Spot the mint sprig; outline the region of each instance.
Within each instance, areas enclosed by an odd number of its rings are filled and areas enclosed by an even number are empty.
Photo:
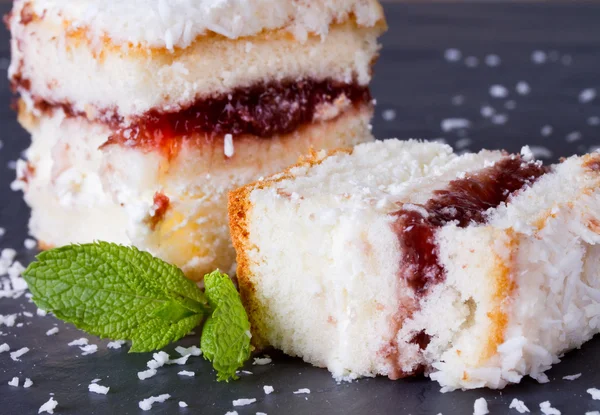
[[[70,245],[42,252],[23,274],[37,306],[91,334],[114,339],[133,341],[129,352],[146,352],[159,349],[181,338],[197,326],[207,317],[203,333],[201,346],[207,345],[206,357],[212,361],[220,381],[235,378],[235,371],[249,358],[250,344],[248,335],[243,338],[238,335],[239,330],[249,331],[250,326],[239,296],[228,276],[217,271],[206,276],[206,296],[194,283],[186,278],[180,269],[133,247],[127,247],[105,242],[97,242],[92,244]]]
[[[228,276],[215,271],[204,277],[206,295],[213,311],[211,316],[204,325],[201,338],[201,348],[205,357],[213,362],[213,367],[217,370],[218,380],[237,379],[236,371],[250,356],[250,324],[245,310],[242,305],[237,291]]]

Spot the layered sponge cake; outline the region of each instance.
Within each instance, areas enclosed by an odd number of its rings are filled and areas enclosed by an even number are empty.
[[[387,140],[357,146],[352,150],[316,153],[284,172],[231,192],[229,206],[232,236],[237,251],[239,288],[252,321],[253,339],[257,347],[273,346],[332,372],[336,380],[381,375],[395,379],[423,371],[446,389],[484,387],[501,388],[527,375],[546,382],[545,372],[563,353],[582,344],[600,330],[600,153],[571,158],[549,167],[533,159],[526,147],[520,156],[492,150],[458,156],[446,145],[413,141]]]
[[[386,27],[380,4],[375,0],[282,1],[190,0],[171,2],[163,0],[58,2],[49,0],[16,0],[7,21],[11,32],[12,61],[8,72],[14,89],[20,95],[19,119],[33,139],[14,188],[24,188],[26,202],[32,207],[31,232],[46,247],[97,239],[135,244],[181,267],[194,279],[218,267],[228,271],[235,260],[228,234],[226,209],[227,191],[292,164],[312,147],[328,149],[372,140],[368,127],[373,108],[368,86],[379,47],[376,39]]]

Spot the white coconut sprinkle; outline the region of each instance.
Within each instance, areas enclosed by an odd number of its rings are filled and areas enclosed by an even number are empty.
[[[166,352],[162,351],[153,354],[153,359],[147,362],[147,367],[151,369],[155,369],[161,367],[169,361],[169,356]]]
[[[550,158],[554,155],[553,154],[548,148],[540,146],[530,146],[530,149],[536,158]]]
[[[483,117],[488,118],[495,114],[495,110],[491,106],[485,105],[486,106],[482,106],[480,110],[480,113]]]
[[[459,50],[455,48],[450,48],[445,50],[444,55],[445,60],[449,62],[456,62],[460,60],[462,56],[462,52]]]
[[[501,61],[500,57],[499,56],[494,54],[490,54],[485,57],[485,64],[491,67],[495,67],[500,65]]]
[[[172,396],[168,394],[162,394],[158,396],[152,396],[143,400],[138,403],[139,408],[143,410],[143,411],[147,411],[151,409],[154,403],[162,403],[169,399]]]
[[[234,155],[234,151],[233,138],[231,134],[226,134],[224,138],[224,153],[226,157],[231,157]]]
[[[88,389],[91,393],[92,392],[99,394],[103,394],[106,395],[110,389],[110,387],[103,386],[93,382],[88,385]]]
[[[96,383],[100,381],[102,379],[98,378],[93,379],[90,383]]]
[[[186,364],[188,359],[189,359],[190,355],[186,355],[179,358],[170,360],[166,363],[170,365],[175,364],[182,365]]]
[[[13,377],[12,380],[8,381],[8,385],[15,387],[18,387],[19,385],[19,378],[17,377]]]
[[[238,412],[236,411],[229,411],[224,415],[238,415]]]
[[[6,232],[5,228],[0,227],[0,237],[4,236]]]
[[[268,356],[266,356],[262,358],[254,358],[253,365],[266,365],[271,363],[272,361],[272,359]]]
[[[20,361],[20,357],[27,353],[30,349],[28,347],[24,347],[14,352],[12,352],[11,351],[10,356],[13,361]]]
[[[83,346],[88,344],[89,342],[90,341],[86,338],[79,338],[68,343],[68,346]]]
[[[518,411],[520,413],[528,413],[530,412],[528,408],[524,403],[524,402],[515,398],[514,398],[511,403],[509,407],[509,409],[514,409]]]
[[[553,127],[549,125],[545,125],[541,128],[540,133],[543,136],[547,136],[551,135],[553,131]]]
[[[193,377],[195,376],[195,372],[191,371],[184,370],[179,372],[178,371],[178,375],[185,376]]]
[[[540,409],[543,414],[548,415],[561,415],[561,412],[557,409],[552,407],[549,401],[545,401],[545,402],[540,403]]]
[[[152,377],[157,374],[157,370],[153,368],[149,368],[151,369],[146,369],[148,370],[138,372],[137,375],[140,380],[144,380]]]
[[[4,325],[8,327],[13,327],[15,324],[16,319],[17,315],[15,314],[12,314],[8,315],[0,315],[0,325]]]
[[[580,93],[578,98],[580,103],[588,103],[594,100],[595,99],[597,94],[596,89],[592,88],[587,88],[583,90]]]
[[[37,244],[35,240],[28,238],[24,240],[24,246],[25,248],[30,250],[36,248],[37,246]]]
[[[532,52],[531,59],[533,63],[538,64],[542,64],[546,62],[547,60],[547,55],[544,51],[538,50],[534,50],[536,51]]]
[[[94,344],[89,345],[81,346],[80,345],[80,350],[83,352],[82,355],[88,355],[96,353],[98,349],[98,346]]]
[[[57,407],[58,403],[53,397],[49,397],[51,398],[39,408],[38,413],[39,414],[45,412],[52,414],[54,413],[54,409]]]
[[[504,98],[508,96],[508,89],[502,85],[495,84],[497,85],[492,85],[489,89],[489,93],[491,97],[498,98]]]
[[[596,388],[591,388],[586,390],[587,393],[590,394],[593,400],[600,400],[600,390]]]
[[[183,408],[188,407],[188,404],[187,403],[183,401],[179,401],[178,403],[179,407]]]
[[[516,84],[515,88],[516,92],[520,95],[527,95],[530,93],[531,89],[529,84],[525,81],[520,81]]]
[[[583,375],[580,373],[577,374],[565,376],[562,379],[571,381],[579,378]]]
[[[269,385],[264,385],[263,388],[265,394],[268,395],[274,392],[274,387]]]
[[[396,117],[396,111],[392,109],[387,109],[382,112],[382,118],[386,121],[393,121]]]
[[[27,311],[23,311],[22,314],[24,316],[29,318],[33,317],[33,314],[32,313]]]
[[[566,140],[568,143],[572,143],[581,139],[582,138],[582,134],[578,131],[574,131],[566,135]]]
[[[470,68],[472,68],[477,67],[479,63],[479,59],[478,58],[473,56],[468,56],[470,57],[465,58],[465,65]]]
[[[23,388],[28,388],[32,386],[33,384],[32,380],[30,378],[26,378],[23,384]]]
[[[505,114],[495,114],[491,117],[491,121],[493,124],[500,125],[505,125],[508,120],[508,116]]]
[[[37,308],[36,313],[38,316],[43,317],[47,315],[47,311],[43,310],[44,309]]]
[[[188,348],[180,346],[177,346],[174,350],[182,356],[190,355],[193,356],[199,356],[202,354],[201,349],[196,346],[192,346]]]
[[[591,126],[596,126],[600,125],[600,117],[596,116],[589,116],[587,120],[587,124]]]
[[[585,415],[600,415],[600,412],[598,411],[588,411],[590,412],[585,412]]]
[[[292,393],[297,394],[309,394],[311,393],[310,389],[306,388],[302,388],[295,391]]]
[[[6,343],[2,343],[4,344],[0,345],[0,353],[7,352],[10,350],[10,346]]]
[[[474,410],[473,415],[485,415],[489,413],[487,402],[484,398],[478,398],[474,403]]]
[[[125,343],[126,342],[122,340],[118,340],[116,341],[112,341],[107,344],[107,348],[112,349],[120,349]]]
[[[59,328],[58,327],[54,327],[45,332],[47,336],[49,336],[53,335],[59,332]]]
[[[469,120],[462,118],[450,118],[442,120],[441,125],[441,129],[445,132],[449,132],[453,130],[467,128],[471,127],[471,123]]]
[[[256,412],[256,415],[268,415],[266,413],[262,412]]]
[[[244,406],[252,404],[256,402],[256,399],[254,398],[249,399],[247,398],[240,398],[242,399],[233,400],[232,402],[233,406]]]

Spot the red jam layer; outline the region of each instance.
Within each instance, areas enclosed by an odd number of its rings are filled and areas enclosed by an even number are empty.
[[[345,97],[354,105],[370,102],[371,98],[368,87],[356,83],[346,84],[331,80],[317,81],[309,80],[261,84],[246,88],[238,88],[228,94],[196,101],[192,106],[177,112],[164,112],[153,110],[134,120],[132,124],[136,128],[122,128],[111,138],[112,142],[122,142],[128,145],[140,145],[146,147],[171,147],[169,141],[176,140],[198,133],[214,136],[220,136],[225,134],[240,135],[247,134],[265,138],[291,133],[302,125],[312,122],[316,112],[322,104],[332,104],[339,98]]]
[[[427,203],[417,207],[404,207],[393,214],[397,217],[394,227],[403,248],[402,264],[400,277],[407,281],[409,285],[417,294],[422,295],[432,286],[444,280],[445,272],[438,259],[438,248],[435,242],[436,229],[454,220],[460,227],[487,222],[486,211],[506,202],[515,192],[532,183],[547,172],[547,168],[536,162],[524,162],[520,156],[505,158],[491,166],[469,175],[464,178],[451,181],[445,189],[436,191]]]

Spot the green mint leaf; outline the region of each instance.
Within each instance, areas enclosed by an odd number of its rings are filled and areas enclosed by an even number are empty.
[[[104,242],[66,246],[41,253],[23,274],[33,295],[33,301],[42,309],[53,312],[57,317],[71,323],[89,333],[114,339],[133,340],[131,351],[136,352],[156,350],[182,337],[199,324],[208,310],[206,297],[194,282],[186,279],[182,271],[176,267],[137,249]]]
[[[213,311],[204,324],[201,339],[201,348],[205,357],[212,362],[213,366],[217,371],[217,379],[227,381],[231,379],[237,379],[235,372],[249,359],[251,350],[250,345],[250,325],[247,314],[243,306],[238,292],[228,276],[217,271],[204,276],[205,294]]]

